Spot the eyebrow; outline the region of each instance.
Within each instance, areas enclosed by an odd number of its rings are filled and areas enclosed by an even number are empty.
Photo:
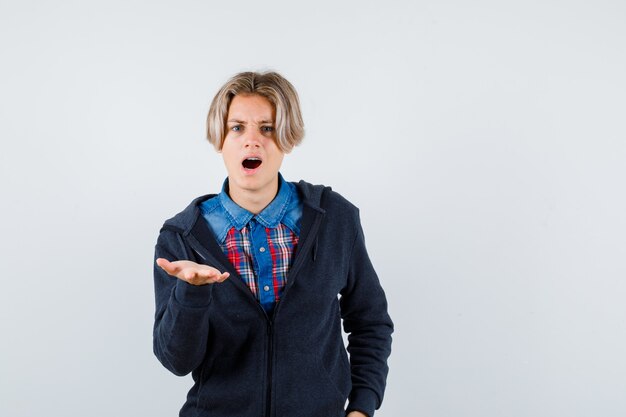
[[[231,119],[226,122],[228,123],[232,123],[245,124],[243,125],[248,124],[245,122],[237,119]],[[262,120],[257,123],[261,124],[265,124],[269,123],[272,124],[275,122],[272,120]]]

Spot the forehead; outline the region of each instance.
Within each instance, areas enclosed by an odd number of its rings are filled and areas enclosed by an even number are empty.
[[[234,118],[239,119],[257,119],[268,120],[274,118],[275,110],[271,102],[265,97],[258,95],[235,95],[231,101],[228,112],[228,119]]]

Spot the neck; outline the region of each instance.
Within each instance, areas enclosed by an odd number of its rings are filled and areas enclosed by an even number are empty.
[[[274,181],[266,187],[260,190],[250,190],[229,186],[228,193],[230,197],[236,204],[254,214],[260,213],[264,208],[268,206],[275,197],[278,191],[278,176],[275,181]]]

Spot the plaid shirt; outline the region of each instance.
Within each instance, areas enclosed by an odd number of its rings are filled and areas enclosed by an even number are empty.
[[[287,281],[287,277],[298,241],[300,231],[299,226],[302,210],[302,205],[294,184],[285,181],[279,173],[279,190],[273,201],[256,216],[234,203],[228,195],[228,180],[225,181],[222,191],[218,196],[202,203],[201,208],[203,214],[228,260],[232,263],[241,278],[268,314],[279,300]]]

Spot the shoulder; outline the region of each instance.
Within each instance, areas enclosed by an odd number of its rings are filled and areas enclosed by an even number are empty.
[[[338,192],[333,190],[329,187],[327,192],[324,193],[322,202],[330,209],[336,208],[344,211],[348,211],[353,214],[358,214],[359,208],[351,202],[341,194]]]
[[[359,212],[359,208],[341,194],[333,189],[329,186],[319,184],[314,185],[302,180],[295,184],[304,202],[309,204],[314,207],[318,207],[326,212],[326,216],[338,217],[345,220],[358,218]]]

